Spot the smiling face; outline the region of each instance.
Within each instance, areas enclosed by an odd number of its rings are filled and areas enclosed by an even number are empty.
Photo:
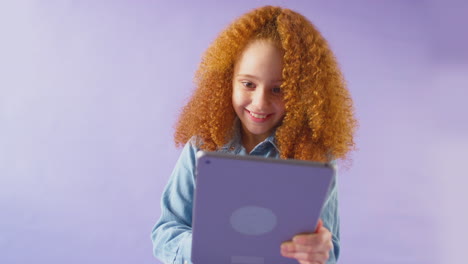
[[[285,110],[281,88],[283,63],[282,58],[283,54],[275,45],[268,41],[264,40],[256,40],[247,46],[241,55],[235,66],[233,81],[233,87],[232,104],[234,109],[242,124],[242,140],[244,145],[254,146],[269,136],[277,125],[278,126],[285,114]]]

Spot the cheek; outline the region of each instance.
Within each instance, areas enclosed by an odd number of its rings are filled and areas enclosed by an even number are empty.
[[[237,93],[235,87],[233,87],[232,93],[231,97],[232,105],[235,106],[237,101]]]
[[[241,92],[234,90],[233,92],[232,99],[232,103],[234,107],[236,107],[244,105],[246,103],[246,99],[244,94]]]
[[[238,96],[237,94],[233,94],[232,99],[232,105],[235,111],[237,112],[238,110],[241,106],[241,101],[240,101]]]
[[[277,100],[275,103],[276,107],[279,112],[283,112],[284,115],[285,109],[285,104],[283,100],[281,99]]]

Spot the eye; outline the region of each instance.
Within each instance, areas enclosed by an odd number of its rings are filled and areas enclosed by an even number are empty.
[[[255,84],[249,81],[242,81],[241,83],[247,88],[255,88]]]
[[[272,88],[272,93],[278,95],[279,95],[283,92],[282,91],[280,87],[276,87]]]

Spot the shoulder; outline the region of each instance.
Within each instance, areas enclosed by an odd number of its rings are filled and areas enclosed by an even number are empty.
[[[196,155],[199,150],[196,137],[192,137],[184,146],[180,154],[177,164],[177,166],[181,166],[186,168],[189,169],[193,169],[196,165]]]

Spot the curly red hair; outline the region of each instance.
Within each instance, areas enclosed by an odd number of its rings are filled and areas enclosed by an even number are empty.
[[[233,134],[233,126],[236,115],[232,106],[232,82],[235,64],[246,46],[254,40],[263,39],[273,41],[283,52],[283,83],[281,87],[284,94],[285,117],[276,131],[276,139],[281,158],[290,158],[303,160],[326,161],[337,158],[346,159],[347,153],[355,147],[353,138],[357,123],[354,117],[353,103],[335,58],[326,41],[315,27],[301,14],[285,8],[265,6],[245,14],[236,20],[221,33],[209,47],[203,57],[195,76],[196,89],[189,101],[183,108],[176,126],[175,139],[176,146],[182,146],[195,135],[199,139],[196,144],[203,150],[214,151],[228,143]]]

